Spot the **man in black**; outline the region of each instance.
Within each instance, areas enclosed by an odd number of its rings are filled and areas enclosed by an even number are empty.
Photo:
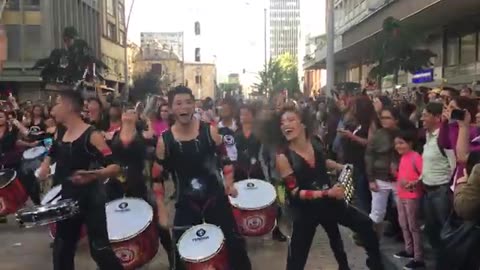
[[[120,171],[120,167],[112,163],[112,152],[106,143],[102,135],[91,126],[83,122],[81,115],[83,100],[79,92],[67,91],[62,93],[57,106],[57,118],[61,118],[61,122],[66,128],[63,133],[57,133],[56,142],[40,167],[39,179],[45,179],[48,174],[51,160],[56,160],[57,166],[54,176],[54,181],[62,184],[61,199],[72,199],[78,201],[80,213],[69,219],[57,222],[57,233],[54,241],[53,258],[54,270],[73,270],[76,247],[80,234],[80,229],[84,223],[87,227],[91,255],[101,270],[119,270],[123,268],[110,246],[107,230],[105,208],[106,198],[103,185],[100,180],[116,176]],[[91,160],[95,160],[103,165],[103,169],[90,170]]]

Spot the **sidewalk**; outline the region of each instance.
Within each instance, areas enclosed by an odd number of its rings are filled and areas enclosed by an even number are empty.
[[[383,237],[380,245],[382,254],[386,269],[389,270],[401,270],[408,261],[407,259],[398,259],[393,257],[393,253],[394,254],[405,248],[403,242],[399,242],[389,237]],[[424,249],[426,268],[427,270],[434,269],[434,263],[433,252],[429,244],[424,241]]]

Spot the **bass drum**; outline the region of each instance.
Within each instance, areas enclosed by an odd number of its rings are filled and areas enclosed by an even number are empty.
[[[0,216],[5,216],[9,214],[15,213],[19,208],[23,207],[28,198],[28,196],[23,186],[17,176],[16,170],[5,169],[0,171]]]

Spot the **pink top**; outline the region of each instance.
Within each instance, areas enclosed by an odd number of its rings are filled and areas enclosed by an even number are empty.
[[[401,156],[397,177],[397,187],[398,197],[401,199],[418,199],[421,195],[421,185],[417,185],[416,189],[410,190],[403,188],[401,183],[404,181],[408,182],[412,182],[417,181],[420,177],[422,170],[423,163],[422,158],[420,154],[414,151],[411,151]]]
[[[169,126],[167,122],[159,120],[155,120],[153,123],[153,129],[156,136],[159,136],[164,132],[169,129]]]

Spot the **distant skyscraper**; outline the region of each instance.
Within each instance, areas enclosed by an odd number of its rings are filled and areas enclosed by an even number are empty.
[[[270,0],[270,56],[274,59],[285,53],[289,53],[295,57],[296,60],[298,53],[298,45],[300,33],[300,0]]]

